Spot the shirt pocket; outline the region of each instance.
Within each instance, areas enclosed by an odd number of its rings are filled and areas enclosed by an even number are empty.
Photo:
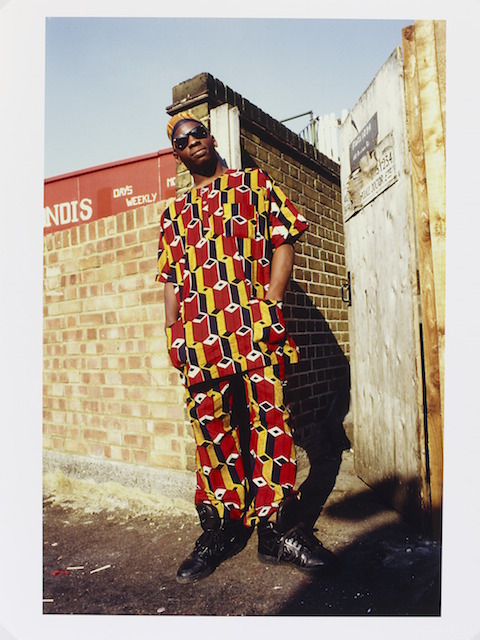
[[[222,206],[222,219],[223,234],[227,237],[244,238],[255,239],[257,232],[257,213],[254,205],[247,203],[224,203]]]

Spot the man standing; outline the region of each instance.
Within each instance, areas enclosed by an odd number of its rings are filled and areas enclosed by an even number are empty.
[[[295,450],[284,399],[285,364],[298,362],[298,348],[286,331],[281,305],[294,263],[294,243],[308,227],[306,221],[264,171],[257,169],[234,170],[226,168],[216,150],[216,141],[206,127],[189,111],[172,116],[166,128],[177,163],[184,163],[194,180],[191,190],[171,203],[161,217],[157,281],[165,283],[166,335],[171,362],[180,370],[186,389],[187,405],[196,443],[196,485],[195,502],[203,531],[192,552],[177,571],[178,582],[192,582],[210,575],[221,562],[241,551],[257,525],[259,558],[266,562],[289,562],[309,572],[331,565],[334,557],[297,518],[298,499],[293,490],[296,470]]]

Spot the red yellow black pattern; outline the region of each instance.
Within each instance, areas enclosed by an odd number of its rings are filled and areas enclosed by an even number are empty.
[[[266,366],[298,361],[298,349],[285,329],[281,304],[264,300],[270,278],[271,261],[276,247],[285,242],[294,242],[307,227],[306,220],[265,172],[258,169],[230,170],[205,187],[196,188],[172,202],[161,216],[157,281],[173,282],[181,316],[172,327],[167,328],[168,347],[172,362],[184,375],[187,386]]]
[[[267,519],[293,490],[296,473],[295,448],[289,424],[289,413],[284,401],[283,373],[278,366],[246,372],[239,376],[216,380],[208,384],[187,388],[187,405],[197,447],[196,452],[197,481],[195,503],[208,502],[216,508],[223,519],[226,510],[232,519],[243,519],[246,526],[253,526],[260,519]],[[249,444],[241,446],[242,430],[246,425],[249,431]],[[246,415],[242,413],[242,407],[246,407]]]

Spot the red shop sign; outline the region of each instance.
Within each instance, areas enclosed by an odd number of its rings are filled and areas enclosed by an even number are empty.
[[[68,228],[167,199],[176,195],[175,181],[176,171],[176,164],[171,148],[150,154],[95,167],[46,179],[44,187],[45,234]]]

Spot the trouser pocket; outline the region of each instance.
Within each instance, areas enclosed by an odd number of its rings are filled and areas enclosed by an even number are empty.
[[[165,328],[167,339],[167,347],[170,359],[174,367],[181,369],[187,363],[185,335],[182,319],[180,317],[174,324]]]
[[[272,300],[267,300],[253,299],[251,303],[253,334],[253,338],[254,342],[262,342],[270,344],[276,344],[283,343],[286,338],[286,329],[285,322],[282,310],[282,303]]]

